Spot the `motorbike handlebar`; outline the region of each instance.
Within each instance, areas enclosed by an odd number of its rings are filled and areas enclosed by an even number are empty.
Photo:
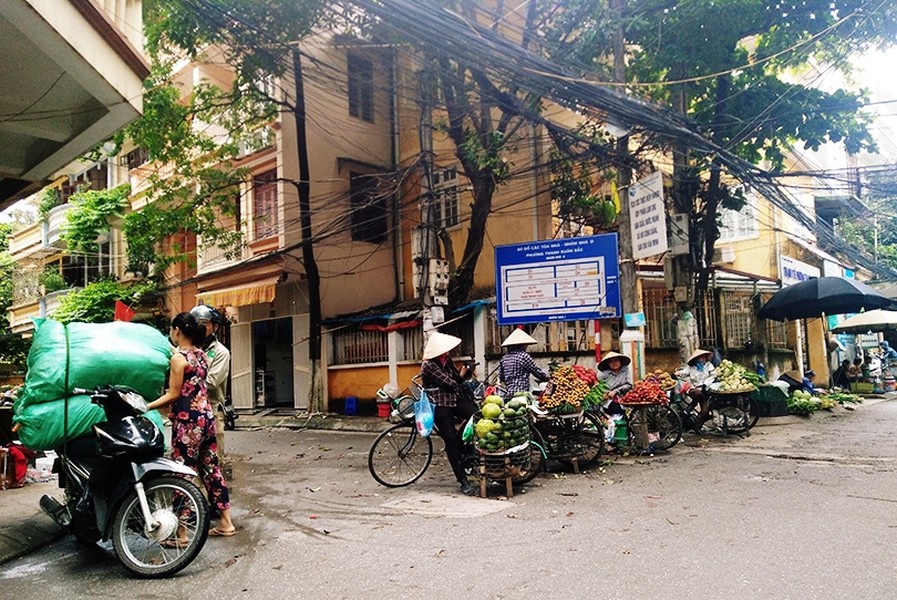
[[[82,388],[77,388],[77,387],[72,389],[72,393],[75,395],[89,395],[93,393],[93,390],[89,390]]]

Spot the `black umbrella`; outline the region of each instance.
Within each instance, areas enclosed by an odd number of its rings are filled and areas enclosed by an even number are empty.
[[[791,285],[776,292],[758,312],[758,318],[782,321],[858,312],[865,310],[884,308],[891,306],[891,300],[867,285],[854,279],[838,277],[819,277]]]

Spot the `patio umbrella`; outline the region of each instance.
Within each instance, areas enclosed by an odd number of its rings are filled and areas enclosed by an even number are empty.
[[[867,285],[854,279],[823,276],[791,285],[776,292],[758,312],[758,318],[782,321],[858,312],[865,310],[885,308],[891,306],[891,300]]]
[[[897,311],[889,310],[877,309],[861,313],[850,317],[832,328],[832,332],[837,333],[858,334],[870,332],[879,332],[889,330],[897,330]]]

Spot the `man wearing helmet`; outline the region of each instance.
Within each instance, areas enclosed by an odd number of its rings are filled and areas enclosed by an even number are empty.
[[[225,320],[216,309],[203,305],[198,305],[190,311],[200,325],[205,328],[206,336],[200,345],[207,357],[208,367],[206,379],[206,384],[209,400],[215,410],[216,432],[219,460],[224,461],[224,426],[223,409],[226,401],[225,397],[230,367],[230,354],[227,348],[217,339],[216,334]]]

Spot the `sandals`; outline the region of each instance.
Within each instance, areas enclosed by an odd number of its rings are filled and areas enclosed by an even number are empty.
[[[229,530],[223,530],[218,527],[216,527],[209,530],[209,536],[224,537],[229,537],[235,535],[237,531],[236,528]]]
[[[190,541],[188,540],[182,540],[175,538],[170,538],[160,541],[159,543],[162,547],[172,549],[181,549],[185,548],[189,545]]]

